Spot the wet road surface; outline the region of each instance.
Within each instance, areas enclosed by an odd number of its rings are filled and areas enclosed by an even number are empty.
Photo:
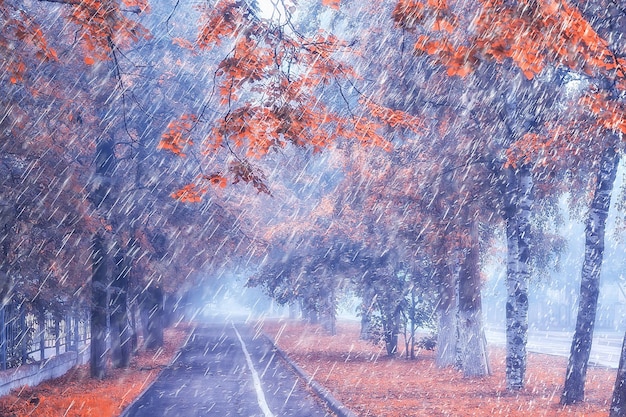
[[[123,413],[121,417],[182,417],[211,416],[264,417],[277,416],[320,417],[333,415],[293,372],[280,356],[276,353],[268,340],[256,332],[252,326],[242,323],[221,322],[203,324],[197,327],[171,366],[163,370],[152,386]]]
[[[621,351],[623,333],[615,332],[609,332],[595,331],[590,355],[589,364],[617,369],[619,362]],[[572,342],[573,332],[561,331],[544,331],[531,329],[528,334],[527,351],[569,357]],[[487,329],[486,334],[488,342],[497,345],[506,346],[506,338],[504,329]]]

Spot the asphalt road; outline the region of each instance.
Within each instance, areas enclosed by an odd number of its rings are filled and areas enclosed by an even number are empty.
[[[573,332],[559,331],[544,331],[531,329],[528,334],[527,351],[569,357],[572,342]],[[623,333],[615,332],[609,332],[595,331],[593,340],[589,363],[593,365],[614,368],[618,367],[621,351]],[[489,343],[504,346],[506,342],[504,330],[500,329],[487,329],[486,336]]]
[[[253,328],[243,323],[222,322],[204,324],[196,329],[171,366],[163,370],[157,379],[146,392],[124,411],[121,417],[182,417],[211,416],[264,417],[277,416],[320,417],[333,415],[293,372],[289,366],[277,355],[269,341],[255,332]]]

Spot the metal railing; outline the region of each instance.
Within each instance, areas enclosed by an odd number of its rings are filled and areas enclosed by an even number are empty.
[[[0,371],[26,364],[44,360],[63,353],[71,351],[79,352],[89,344],[90,332],[87,312],[83,311],[67,314],[61,319],[48,312],[37,315],[27,311],[23,306],[15,303],[10,303],[0,308]]]

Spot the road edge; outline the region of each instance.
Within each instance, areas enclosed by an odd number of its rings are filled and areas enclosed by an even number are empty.
[[[139,400],[156,382],[160,375],[165,369],[170,368],[173,364],[179,357],[182,350],[187,344],[189,340],[192,336],[197,326],[192,323],[188,323],[192,326],[187,337],[183,343],[176,352],[168,364],[159,371],[154,379],[146,386],[142,390],[129,404],[125,406],[121,413],[116,416],[119,417],[127,417],[130,410]]]
[[[283,350],[278,347],[272,337],[262,331],[262,336],[266,338],[273,347],[276,352],[289,364],[299,377],[303,379],[306,383],[327,405],[338,417],[359,417],[355,413],[334,397],[329,390],[324,387],[317,382],[310,376],[286,354]]]

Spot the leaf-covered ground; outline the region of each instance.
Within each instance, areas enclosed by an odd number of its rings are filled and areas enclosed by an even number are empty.
[[[587,373],[586,400],[582,404],[566,407],[558,405],[567,363],[566,358],[540,354],[529,354],[526,388],[517,393],[508,393],[505,387],[505,353],[503,348],[490,346],[489,352],[492,375],[482,379],[465,379],[459,371],[452,369],[438,369],[434,363],[434,352],[420,351],[416,360],[408,360],[403,357],[387,358],[383,348],[359,340],[359,329],[357,323],[338,323],[338,336],[327,336],[320,327],[292,321],[266,321],[261,324],[263,330],[277,341],[278,346],[288,353],[308,374],[331,391],[335,397],[361,416],[403,417],[408,416],[571,416],[607,416],[617,371],[592,366]]]
[[[189,326],[179,325],[165,330],[165,342],[163,348],[155,351],[141,351],[139,355],[132,359],[130,368],[109,370],[108,375],[104,380],[98,381],[89,377],[89,364],[75,367],[62,377],[44,382],[35,387],[16,390],[9,395],[0,398],[0,417],[21,417],[25,416],[40,417],[110,417],[117,416],[155,379],[159,372],[173,360],[174,356],[184,342],[190,330]]]

